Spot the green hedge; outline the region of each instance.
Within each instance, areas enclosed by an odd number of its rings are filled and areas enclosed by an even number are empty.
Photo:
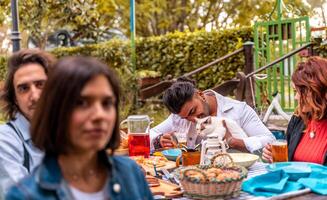
[[[243,42],[252,39],[252,28],[245,28],[240,29],[228,30],[220,32],[206,32],[204,31],[180,33],[182,32],[171,33],[163,36],[156,37],[142,38],[136,40],[136,46],[137,68],[138,70],[142,69],[158,71],[164,76],[171,74],[174,76],[178,76],[193,70],[218,58],[241,47]],[[130,61],[130,45],[129,41],[111,40],[108,42],[99,44],[80,47],[64,48],[58,48],[52,51],[58,57],[73,55],[81,55],[94,56],[104,61],[116,69],[120,70],[124,73],[129,73],[131,68]],[[207,88],[222,82],[233,77],[236,71],[242,69],[244,57],[241,54],[229,60],[206,71],[195,77],[199,82],[200,88]],[[5,62],[2,57],[0,60],[1,72],[3,72]]]
[[[172,33],[158,37],[142,38],[137,41],[136,49],[137,55],[137,64],[138,68],[149,69],[156,71],[160,71],[163,76],[170,74],[176,77],[200,67],[216,59],[241,47],[244,42],[252,39],[252,28],[244,28],[240,29],[228,30],[220,32],[206,32],[204,31],[179,33]],[[218,65],[213,66],[209,69],[202,72],[195,77],[200,88],[208,88],[223,82],[224,80],[228,80],[234,77],[236,71],[243,69],[244,62],[244,58],[243,54],[239,54]]]
[[[155,37],[141,38],[136,40],[136,64],[137,70],[152,70],[160,73],[164,77],[169,74],[176,77],[202,66],[216,59],[241,47],[244,41],[252,40],[252,28],[245,28],[240,29],[228,30],[220,32],[209,32],[201,31],[180,33],[182,32],[171,33],[163,36]],[[122,111],[121,116],[126,117],[131,107],[132,94],[131,91],[133,90],[131,82],[132,78],[130,58],[130,45],[129,41],[112,40],[108,42],[100,44],[73,48],[62,48],[54,50],[53,53],[59,57],[70,55],[87,55],[94,56],[104,61],[119,71],[123,87]],[[243,53],[232,58],[201,73],[194,78],[197,80],[199,88],[203,89],[212,87],[235,76],[236,71],[243,69],[244,58]]]
[[[152,70],[160,73],[164,77],[169,74],[176,77],[191,71],[208,63],[241,47],[244,42],[253,40],[253,29],[249,27],[245,28],[227,30],[218,32],[214,31],[210,32],[201,31],[193,32],[177,32],[157,37],[140,38],[136,40],[136,62],[137,70]],[[105,43],[69,48],[58,48],[51,51],[59,58],[64,56],[79,55],[94,56],[105,62],[117,70],[122,81],[124,112],[128,112],[132,94],[131,95],[132,86],[131,82],[132,78],[130,58],[130,41],[125,41],[113,39]],[[202,89],[212,87],[232,78],[235,77],[235,73],[242,70],[244,66],[244,55],[241,53],[233,57],[200,73],[194,77],[198,83],[198,87]],[[3,79],[6,71],[6,57],[0,57],[0,78]],[[316,49],[321,56],[327,57],[327,46],[322,46]],[[123,117],[126,114],[122,113]]]
[[[136,40],[136,44],[137,70],[152,70],[158,72],[164,76],[170,74],[175,77],[191,71],[241,47],[244,42],[252,40],[252,28],[243,28],[241,29],[235,29],[218,32],[214,31],[208,33],[204,31],[190,32],[182,32],[171,33],[163,36],[155,37],[141,38]],[[118,70],[121,75],[130,82],[131,73],[130,54],[130,45],[129,41],[111,40],[109,42],[81,47],[63,48],[58,48],[52,51],[57,57],[75,55],[84,55],[97,57]],[[207,70],[194,77],[198,82],[200,88],[208,88],[230,79],[234,77],[236,71],[243,69],[244,61],[244,57],[242,53],[231,58],[226,61]],[[6,57],[0,57],[0,79],[3,79],[6,71]],[[327,45],[318,47],[316,50],[322,57],[327,57]]]
[[[5,57],[0,57],[0,80],[4,80],[5,78],[7,66],[7,58]]]

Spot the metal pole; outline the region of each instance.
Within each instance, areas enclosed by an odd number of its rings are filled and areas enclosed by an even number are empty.
[[[283,1],[281,0],[277,0],[277,19],[280,20],[282,19],[282,13]]]
[[[131,40],[131,57],[133,68],[133,72],[136,71],[135,48],[135,0],[130,0],[130,24]]]
[[[130,24],[131,40],[131,61],[132,65],[133,81],[133,86],[132,86],[134,94],[133,95],[133,106],[132,110],[135,110],[137,106],[137,99],[138,93],[137,89],[138,89],[137,85],[136,68],[136,60],[135,41],[135,34],[136,36],[135,29],[135,0],[130,0]]]
[[[19,29],[18,6],[18,0],[11,0],[11,4],[12,22],[12,27],[11,38],[13,46],[13,52],[19,51],[20,49],[20,36]]]

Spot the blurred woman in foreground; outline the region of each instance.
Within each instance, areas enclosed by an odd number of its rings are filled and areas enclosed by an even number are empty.
[[[64,58],[57,63],[46,84],[39,102],[39,106],[34,116],[31,128],[32,139],[35,145],[45,152],[45,158],[39,167],[33,172],[31,176],[24,179],[7,193],[6,199],[90,199],[94,200],[115,199],[153,199],[143,174],[135,162],[126,157],[106,156],[105,149],[110,148],[112,153],[118,146],[120,140],[118,118],[119,90],[119,84],[114,72],[105,65],[92,58],[78,57]]]
[[[296,93],[295,98],[298,102],[298,107],[288,126],[287,131],[288,155],[289,161],[297,161],[310,162],[327,165],[327,96],[326,92],[327,88],[327,60],[319,57],[310,57],[307,61],[299,63],[297,68],[292,76],[292,80]],[[272,162],[271,145],[266,145],[263,151],[263,159]]]

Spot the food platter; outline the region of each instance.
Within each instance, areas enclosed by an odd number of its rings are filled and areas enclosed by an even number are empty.
[[[150,156],[149,158],[145,158],[141,156],[134,156],[130,158],[136,161],[139,165],[143,167],[144,170],[152,175],[155,175],[154,165],[156,165],[156,170],[159,171],[163,168],[166,169],[173,169],[176,167],[176,163],[172,161],[167,160],[165,157],[159,156]]]
[[[167,181],[162,180],[152,176],[147,175],[146,178],[147,181],[149,185],[151,191],[153,195],[162,195],[166,197],[164,198],[173,198],[180,197],[184,194],[183,193],[181,190],[180,186],[173,184]]]

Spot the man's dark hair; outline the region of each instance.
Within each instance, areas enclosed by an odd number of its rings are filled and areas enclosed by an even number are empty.
[[[165,91],[163,95],[163,102],[170,112],[177,114],[181,111],[182,106],[188,101],[191,100],[194,94],[197,89],[195,87],[195,81],[192,80],[185,77],[179,77],[176,82]]]
[[[19,109],[18,105],[16,104],[16,100],[14,84],[14,76],[17,70],[23,66],[27,64],[33,64],[33,63],[41,65],[44,69],[45,73],[48,75],[49,70],[55,62],[55,58],[50,54],[41,50],[37,49],[22,49],[11,56],[8,61],[7,75],[4,86],[1,96],[2,103],[4,104],[2,108],[4,112],[5,117],[11,120],[15,119],[15,115]]]
[[[87,57],[69,57],[61,60],[56,64],[45,85],[32,120],[31,127],[31,134],[32,140],[36,147],[44,151],[48,154],[55,155],[63,154],[67,152],[67,148],[70,144],[68,131],[71,118],[73,112],[80,99],[81,92],[87,83],[93,78],[99,75],[105,76],[111,86],[116,99],[115,104],[117,118],[115,124],[111,138],[106,147],[109,148],[113,151],[119,146],[120,139],[119,126],[119,96],[120,91],[119,84],[116,73],[101,62],[93,58]]]

